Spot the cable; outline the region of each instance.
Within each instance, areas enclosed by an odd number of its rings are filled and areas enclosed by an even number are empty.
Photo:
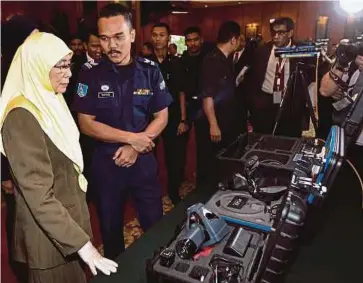
[[[319,120],[318,100],[318,75],[319,61],[320,53],[318,53],[316,60],[315,77],[316,82],[315,87],[314,99],[315,104],[314,113],[316,117],[317,120]]]
[[[360,184],[362,191],[362,195],[363,193],[363,182],[357,170],[351,162],[350,160],[346,159],[347,162],[350,166],[356,175],[360,183]],[[362,197],[362,210],[363,208],[363,195]]]

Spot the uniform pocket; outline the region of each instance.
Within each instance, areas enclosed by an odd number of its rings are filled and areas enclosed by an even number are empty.
[[[133,103],[135,106],[139,106],[139,107],[141,106],[145,108],[146,110],[151,97],[150,95],[146,96],[147,95],[133,95]]]
[[[107,109],[115,107],[117,107],[118,103],[116,98],[98,98],[97,102],[96,103],[96,108],[101,109]]]

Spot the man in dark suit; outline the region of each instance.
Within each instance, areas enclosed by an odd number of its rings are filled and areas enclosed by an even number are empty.
[[[248,69],[250,57],[251,57],[251,53],[250,48],[246,47],[246,41],[245,36],[241,33],[240,41],[240,45],[236,52],[234,53],[233,57],[233,61],[235,81],[236,88],[235,89],[236,100],[238,104],[239,114],[240,119],[239,120],[240,124],[238,126],[243,132],[247,132],[247,113],[246,94],[244,90],[243,83],[242,83],[245,74]]]
[[[276,48],[287,47],[295,45],[292,38],[294,33],[294,24],[293,20],[287,17],[270,20],[270,28],[272,40],[258,48],[251,59],[250,64],[250,68],[245,77],[245,85],[253,129],[254,132],[265,134],[272,134],[283,93],[285,87],[291,74],[294,70],[297,64],[296,60],[277,58],[274,53]],[[303,128],[302,123],[302,118],[306,115],[305,98],[301,91],[301,85],[298,85],[296,93],[289,93],[285,106],[275,134],[297,137],[301,136]]]

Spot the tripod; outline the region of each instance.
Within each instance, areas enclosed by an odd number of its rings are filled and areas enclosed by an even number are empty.
[[[302,62],[297,62],[295,69],[291,74],[288,80],[287,85],[284,91],[284,94],[281,100],[276,118],[276,120],[273,131],[272,135],[275,135],[276,130],[279,124],[283,111],[286,106],[286,101],[289,96],[293,96],[295,93],[297,84],[297,80],[300,79],[304,100],[305,105],[307,105],[310,117],[312,121],[316,133],[318,126],[318,122],[316,117],[314,111],[312,103],[306,83],[305,76],[302,68],[305,64]],[[293,103],[292,99],[289,100]]]

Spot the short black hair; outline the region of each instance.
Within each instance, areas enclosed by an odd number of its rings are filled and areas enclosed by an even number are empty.
[[[91,37],[91,35],[97,36],[98,38],[98,29],[95,27],[93,27],[87,30],[87,38],[83,41],[88,42],[90,37]]]
[[[150,42],[147,42],[143,43],[143,46],[146,46],[148,49],[153,50],[153,46]]]
[[[293,20],[291,18],[287,17],[281,17],[279,18],[278,18],[270,20],[270,30],[272,30],[275,25],[285,25],[287,29],[287,31],[294,30],[295,26],[295,24]]]
[[[193,33],[197,33],[200,37],[201,35],[201,29],[199,27],[195,26],[190,26],[192,27],[188,27],[184,32],[184,36],[188,36],[186,35]]]
[[[82,34],[83,34],[82,39],[83,42],[89,42],[89,37],[90,39],[91,35],[93,35],[98,37],[98,30],[97,28],[93,26],[94,27],[88,28],[85,30],[84,30]]]
[[[168,46],[172,46],[176,49],[177,49],[177,45],[174,43],[172,43]]]
[[[154,24],[152,28],[152,32],[156,27],[165,28],[167,31],[168,35],[170,35],[171,31],[171,30],[168,24],[162,22],[160,23]]]
[[[78,40],[84,41],[84,35],[83,37],[81,32],[76,32],[78,33],[71,34],[69,38],[69,42],[70,42],[75,39],[80,39]]]
[[[239,24],[237,22],[233,21],[225,21],[227,22],[223,22],[219,29],[217,38],[217,42],[220,43],[226,43],[234,37],[239,37],[241,33],[241,29]]]
[[[119,16],[123,16],[131,29],[133,29],[132,19],[132,15],[128,8],[125,6],[121,4],[117,3],[110,3],[103,7],[99,13],[98,18],[98,19],[103,18],[107,18]]]

